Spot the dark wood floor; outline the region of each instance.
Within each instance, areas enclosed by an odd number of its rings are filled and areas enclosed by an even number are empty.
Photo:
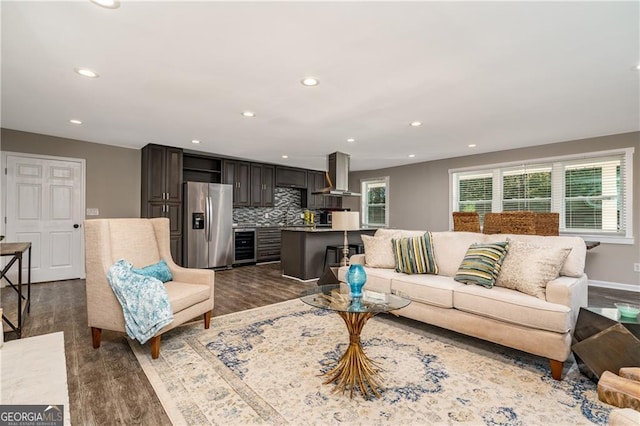
[[[123,333],[103,331],[101,348],[96,350],[92,348],[90,330],[87,325],[85,285],[83,280],[69,280],[32,285],[32,312],[27,318],[23,336],[27,337],[60,331],[64,331],[71,419],[72,424],[81,425],[137,424],[148,425],[169,425],[170,422],[152,388],[131,350]],[[311,287],[316,283],[303,283],[281,277],[279,263],[249,266],[216,272],[216,281],[214,317],[296,298],[302,290]],[[589,304],[594,306],[613,307],[613,302],[621,300],[638,300],[640,294],[623,291],[591,287],[589,293]],[[2,292],[2,306],[9,309],[15,292],[6,287]],[[6,336],[7,341],[14,338],[12,333]]]

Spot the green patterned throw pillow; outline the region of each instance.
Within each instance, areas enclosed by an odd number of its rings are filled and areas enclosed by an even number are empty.
[[[432,238],[430,232],[426,232],[423,236],[411,237],[396,239],[392,239],[396,272],[400,272],[408,274],[438,274],[438,269],[435,260]]]
[[[508,251],[508,242],[499,242],[495,243],[475,243],[470,246],[453,280],[467,284],[477,284],[489,288],[493,287],[500,272],[502,263]]]

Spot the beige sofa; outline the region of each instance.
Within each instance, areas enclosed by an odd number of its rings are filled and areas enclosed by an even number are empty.
[[[400,315],[544,357],[549,358],[552,376],[557,380],[561,380],[564,361],[569,357],[573,330],[580,307],[587,305],[588,282],[584,270],[586,251],[585,242],[580,237],[562,237],[498,234],[490,235],[466,232],[432,232],[432,240],[438,275],[422,274],[409,275],[397,272],[392,268],[375,268],[366,266],[367,281],[364,289],[393,293],[401,292],[413,299],[411,304],[399,311]],[[488,288],[478,285],[460,283],[453,279],[470,245],[476,242],[498,242],[508,240],[525,244],[571,248],[558,277],[547,283],[543,299],[508,288],[498,287]],[[385,230],[379,229],[375,236],[379,238],[417,236],[424,235],[424,231]],[[367,263],[366,254],[352,256],[351,263]],[[339,279],[345,282],[346,266],[339,269]]]

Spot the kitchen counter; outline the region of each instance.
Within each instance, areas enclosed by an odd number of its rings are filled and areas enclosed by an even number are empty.
[[[323,274],[325,251],[327,245],[342,245],[344,240],[344,231],[336,230],[329,227],[314,227],[295,226],[282,228],[281,235],[281,264],[283,275],[297,278],[306,281],[318,278]],[[356,231],[348,231],[348,243],[353,244],[362,244],[361,235],[373,235],[377,229],[364,228]]]

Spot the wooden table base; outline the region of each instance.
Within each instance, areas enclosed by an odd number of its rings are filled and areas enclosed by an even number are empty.
[[[369,318],[373,317],[376,313],[371,313],[337,312],[344,320],[350,335],[350,340],[349,345],[346,351],[339,360],[336,366],[330,371],[323,375],[330,377],[323,383],[326,384],[336,382],[336,391],[340,390],[343,394],[348,387],[350,391],[350,398],[353,398],[354,390],[357,386],[365,399],[367,399],[371,396],[381,397],[377,389],[382,386],[380,384],[381,377],[379,373],[380,369],[377,363],[366,356],[362,347],[360,339],[360,334],[364,326]]]

